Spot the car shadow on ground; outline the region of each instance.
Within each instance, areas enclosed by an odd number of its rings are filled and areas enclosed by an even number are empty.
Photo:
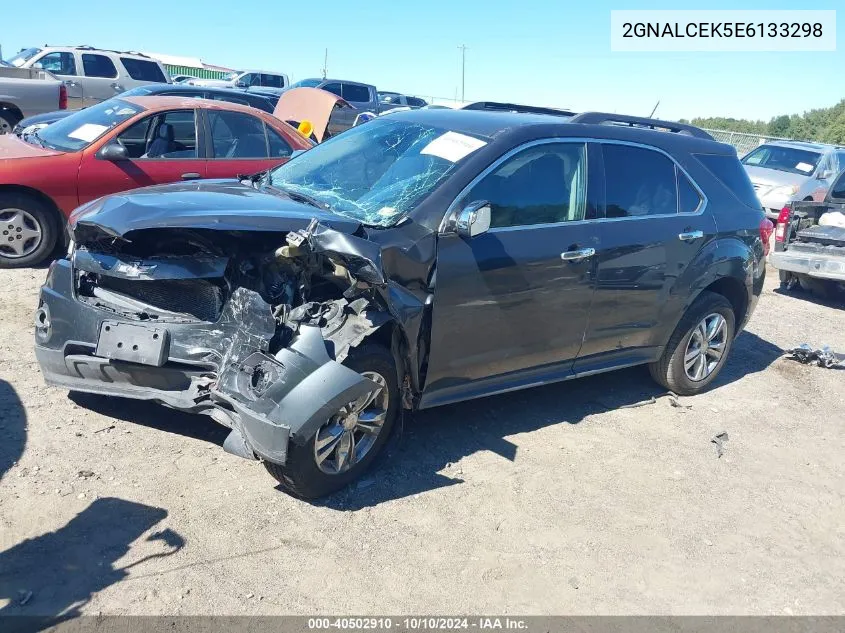
[[[812,291],[798,287],[788,290],[779,287],[772,290],[775,294],[802,300],[821,306],[840,310],[845,309],[845,291],[834,291],[825,296]]]
[[[26,443],[27,415],[22,403],[14,388],[4,380],[0,380],[0,481],[4,475],[20,458],[23,453]]]
[[[166,432],[172,433],[215,444],[222,447],[229,430],[205,415],[198,415],[170,409],[154,402],[75,392],[71,392],[68,398],[79,406],[122,421],[138,424]]]
[[[448,465],[481,450],[491,451],[508,460],[515,460],[517,447],[506,437],[558,424],[577,424],[589,416],[639,403],[667,393],[650,378],[646,367],[635,367],[614,372],[455,404],[405,415],[376,467],[351,486],[315,503],[320,506],[341,510],[359,509],[438,488],[463,483],[460,479],[439,473]],[[174,411],[153,403],[74,393],[71,398],[79,405],[121,420],[221,445],[229,431],[206,417]],[[763,370],[783,354],[781,348],[751,332],[744,332],[737,339],[730,357],[713,387],[717,388]]]
[[[79,614],[81,609],[95,593],[127,577],[129,569],[155,558],[170,556],[184,547],[185,541],[179,534],[167,528],[148,535],[145,540],[162,542],[154,548],[160,551],[118,568],[116,562],[128,552],[132,543],[167,517],[167,510],[116,498],[101,498],[94,501],[61,528],[21,542],[0,553],[0,622],[7,616],[29,616],[17,624],[28,630],[42,630]],[[17,617],[2,623],[0,630],[9,624],[14,630]]]
[[[517,448],[507,437],[558,424],[578,424],[591,415],[650,401],[668,393],[652,380],[646,367],[642,366],[422,411],[406,418],[401,437],[393,439],[381,466],[364,476],[361,481],[317,503],[340,510],[359,509],[443,487],[463,483],[459,475],[448,476],[438,472],[466,456],[482,450],[491,451],[508,460],[515,460]],[[717,388],[763,370],[783,354],[783,349],[749,332],[743,332],[736,341],[728,362],[711,388]]]

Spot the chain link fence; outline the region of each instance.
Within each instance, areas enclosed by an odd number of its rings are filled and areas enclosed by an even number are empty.
[[[741,157],[765,142],[776,140],[793,140],[780,137],[769,136],[757,134],[734,132],[730,131],[702,128],[712,136],[715,140],[732,145],[736,150],[739,156]]]

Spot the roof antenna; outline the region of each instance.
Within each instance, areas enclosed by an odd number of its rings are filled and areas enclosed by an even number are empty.
[[[650,114],[648,118],[653,118],[654,115],[660,103],[660,100],[658,100]]]
[[[327,77],[327,60],[328,50],[326,47],[324,57],[324,65],[322,71],[322,78],[324,81]]]

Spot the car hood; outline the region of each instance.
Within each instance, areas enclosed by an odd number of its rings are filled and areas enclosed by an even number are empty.
[[[746,171],[752,183],[760,185],[770,186],[795,185],[801,185],[809,179],[809,176],[803,176],[798,174],[750,165],[744,165]]]
[[[23,141],[13,134],[0,135],[0,161],[11,159],[30,158],[58,155],[62,152],[40,147]]]
[[[79,208],[71,214],[69,225],[76,238],[94,228],[113,237],[122,237],[133,231],[156,228],[187,228],[232,231],[254,231],[287,232],[306,228],[314,218],[325,226],[343,233],[353,234],[361,228],[360,222],[291,200],[283,195],[260,190],[236,180],[208,180],[202,181],[153,186],[104,197]]]
[[[25,128],[31,125],[40,124],[50,124],[78,112],[78,110],[58,110],[56,111],[48,112],[27,117],[18,122],[16,127]]]

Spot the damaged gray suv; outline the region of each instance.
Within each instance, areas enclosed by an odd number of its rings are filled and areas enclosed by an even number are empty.
[[[563,116],[481,111],[419,110],[380,117],[313,148],[271,172],[244,179],[190,182],[141,189],[102,198],[77,209],[68,223],[72,241],[68,256],[51,265],[36,314],[36,355],[47,382],[74,390],[156,401],[172,408],[204,414],[231,429],[223,447],[231,453],[261,462],[286,489],[306,499],[321,496],[348,484],[372,464],[401,413],[644,363],[658,382],[678,394],[695,394],[710,385],[724,365],[733,341],[754,309],[764,281],[764,253],[771,227],[732,148],[687,125],[597,113]]]

